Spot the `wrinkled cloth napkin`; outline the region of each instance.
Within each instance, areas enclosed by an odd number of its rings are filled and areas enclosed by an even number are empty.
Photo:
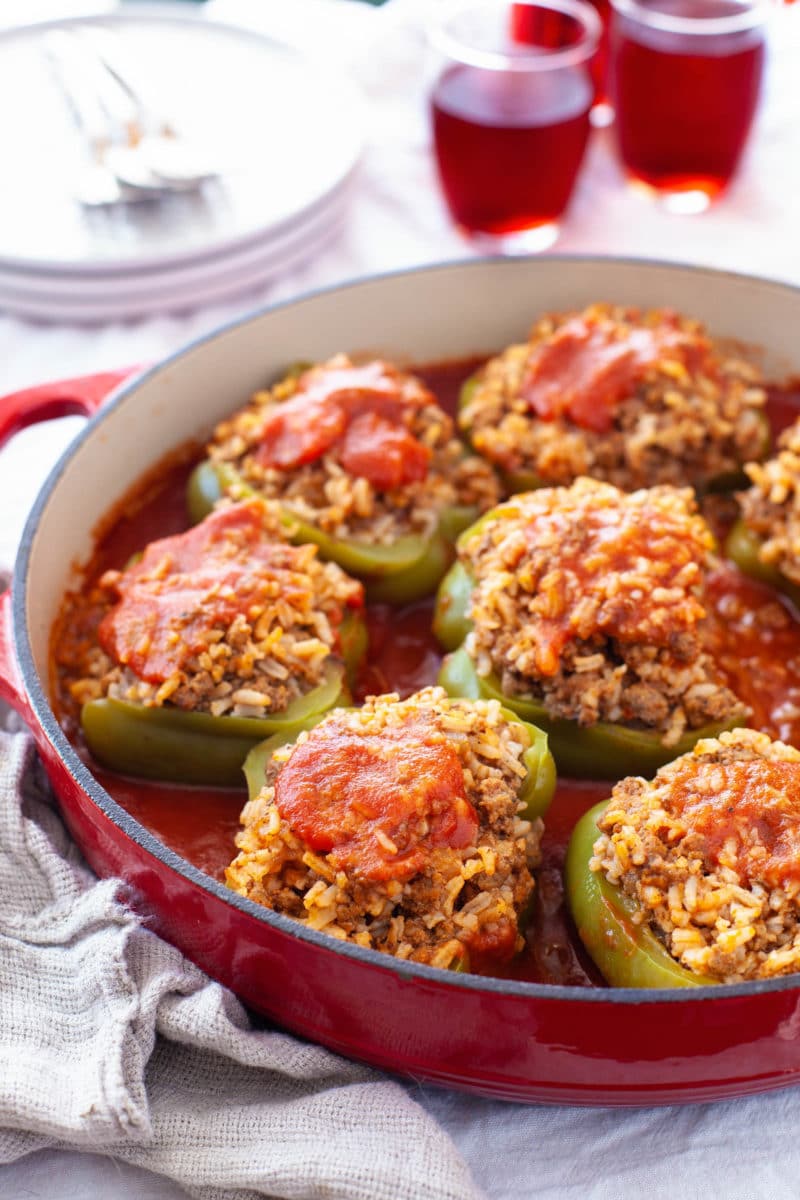
[[[230,992],[207,978],[175,949],[147,930],[125,902],[125,885],[119,880],[98,881],[83,862],[62,823],[29,734],[0,732],[0,1165],[47,1146],[100,1151],[168,1177],[202,1200],[254,1200],[264,1197],[315,1200],[480,1200],[466,1167],[446,1135],[400,1086],[371,1070],[277,1031],[254,1029],[244,1008]]]

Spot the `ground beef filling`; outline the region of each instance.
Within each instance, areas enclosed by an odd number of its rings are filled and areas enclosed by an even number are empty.
[[[764,562],[773,566],[794,583],[800,584],[800,422],[796,422],[780,436],[778,454],[764,463],[750,463],[745,468],[753,486],[739,496],[743,516],[747,524],[762,540],[760,556]]]
[[[627,494],[599,481],[580,479],[569,488],[543,489],[516,497],[483,522],[474,536],[460,544],[459,557],[475,581],[470,610],[474,628],[465,645],[481,676],[495,674],[505,695],[529,695],[542,700],[550,715],[589,724],[602,720],[658,730],[667,746],[677,741],[685,730],[746,715],[746,710],[720,679],[701,639],[705,610],[702,587],[714,540],[696,509],[691,491],[662,487]]]
[[[497,501],[500,488],[491,467],[476,455],[465,455],[463,445],[454,434],[453,422],[420,380],[381,360],[357,367],[343,354],[255,395],[248,406],[218,426],[208,450],[211,460],[232,464],[249,486],[335,537],[384,543],[408,534],[428,535],[436,529],[443,508],[465,504],[483,511]]]
[[[71,695],[80,702],[105,696],[151,706],[166,705],[209,713],[257,716],[284,709],[294,699],[323,683],[329,663],[338,660],[339,628],[347,610],[363,607],[363,587],[334,565],[319,563],[315,546],[296,547],[274,540],[262,501],[252,501],[222,507],[189,531],[149,544],[138,560],[122,571],[107,571],[95,589],[104,612],[97,628],[97,645],[86,650],[73,665],[80,676],[70,684]],[[62,660],[69,647],[60,646]]]
[[[533,327],[529,342],[512,346],[486,364],[459,419],[477,451],[506,472],[529,472],[546,484],[567,484],[580,475],[590,475],[628,489],[664,483],[702,486],[727,473],[734,472],[765,443],[763,407],[766,399],[755,368],[737,358],[729,358],[710,340],[702,325],[664,309],[642,313],[637,309],[597,304],[580,313],[546,315]]]
[[[800,752],[753,730],[739,729],[698,743],[692,752],[663,767],[652,781],[629,777],[616,786],[598,825],[601,831],[590,866],[639,903],[638,923],[647,923],[676,959],[690,970],[726,982],[772,977],[800,970]]]
[[[452,700],[439,688],[428,688],[401,702],[395,694],[369,698],[361,710],[337,710],[291,746],[276,751],[267,769],[264,789],[243,809],[238,855],[226,872],[227,883],[238,893],[333,936],[408,959],[444,967],[461,964],[466,951],[471,969],[507,961],[523,946],[519,923],[534,890],[531,869],[538,861],[542,821],[530,822],[521,817],[520,788],[527,772],[521,760],[528,747],[524,727],[505,719],[497,702]]]

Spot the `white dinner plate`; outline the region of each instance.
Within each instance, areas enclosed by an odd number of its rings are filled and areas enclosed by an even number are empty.
[[[315,240],[329,227],[340,228],[348,205],[350,188],[338,190],[322,208],[295,222],[280,234],[252,240],[228,252],[145,271],[120,271],[112,275],[86,275],[64,272],[52,277],[0,263],[0,290],[14,296],[49,297],[60,303],[84,303],[114,299],[120,302],[180,289],[201,289],[206,281],[222,274],[248,270],[258,261],[268,268],[272,262],[277,268],[288,253],[309,240]]]
[[[7,117],[0,124],[0,159],[4,169],[0,194],[0,267],[56,278],[61,275],[110,276],[122,271],[160,269],[227,254],[272,236],[278,237],[327,205],[353,174],[362,147],[363,103],[356,89],[345,79],[267,37],[193,14],[133,8],[98,17],[44,23],[0,33],[0,109]],[[70,187],[84,159],[83,145],[43,53],[48,32],[99,24],[123,38],[127,57],[146,65],[148,99],[155,98],[181,132],[201,143],[225,168],[220,178],[197,193],[171,196],[166,203],[132,205],[112,210],[85,210],[74,199]]]
[[[0,278],[0,307],[24,317],[73,323],[93,323],[165,313],[191,310],[201,304],[220,302],[263,284],[313,258],[341,231],[344,214],[334,215],[316,230],[301,230],[301,236],[287,241],[277,250],[270,246],[266,255],[252,254],[250,260],[231,269],[224,261],[217,270],[207,271],[201,279],[185,281],[177,271],[171,283],[132,294],[85,295],[79,287],[73,295],[58,296],[44,288],[41,292],[20,292]]]

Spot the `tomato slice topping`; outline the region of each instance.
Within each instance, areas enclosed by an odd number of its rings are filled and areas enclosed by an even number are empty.
[[[254,456],[263,466],[291,470],[315,461],[324,455],[335,445],[346,429],[346,415],[342,407],[324,397],[317,398],[301,393],[269,411],[261,432],[261,439]]]
[[[362,367],[314,368],[300,377],[298,393],[268,410],[254,457],[262,466],[284,470],[291,470],[315,461],[329,453],[335,453],[344,469],[352,475],[365,478],[379,491],[390,490],[425,478],[431,455],[429,449],[417,440],[403,422],[408,410],[433,400],[422,387],[405,394],[399,374],[386,364],[375,362]]]
[[[374,733],[356,733],[331,720],[311,731],[306,741],[296,747],[276,778],[274,800],[281,815],[313,851],[328,853],[335,868],[373,882],[394,880],[405,881],[423,870],[434,847],[464,848],[474,844],[478,828],[477,813],[465,794],[464,774],[458,754],[446,738],[419,721]]]
[[[660,325],[626,329],[607,319],[583,314],[565,321],[549,339],[536,347],[529,360],[521,394],[538,417],[548,421],[564,416],[578,426],[600,433],[612,430],[616,409],[622,401],[631,396],[650,368],[663,358],[676,359],[685,365],[697,360],[708,348],[707,340],[681,331],[669,313]]]
[[[409,483],[423,480],[426,476],[432,452],[402,426],[393,424],[374,413],[367,412],[357,417],[349,426],[345,435],[340,454],[341,465],[350,474],[366,478],[376,490],[388,491]]]

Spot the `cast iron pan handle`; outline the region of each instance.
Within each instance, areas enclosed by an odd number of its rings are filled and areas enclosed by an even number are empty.
[[[27,426],[48,419],[74,414],[89,416],[94,414],[104,399],[121,383],[141,368],[129,367],[114,371],[106,372],[30,387],[7,395],[0,400],[0,447],[16,433]]]
[[[141,369],[136,366],[27,388],[0,398],[0,447],[21,429],[38,422],[67,415],[93,415],[107,396],[126,379]],[[11,589],[0,591],[0,699],[14,707],[27,722],[31,724],[31,714],[14,651],[11,600]]]

